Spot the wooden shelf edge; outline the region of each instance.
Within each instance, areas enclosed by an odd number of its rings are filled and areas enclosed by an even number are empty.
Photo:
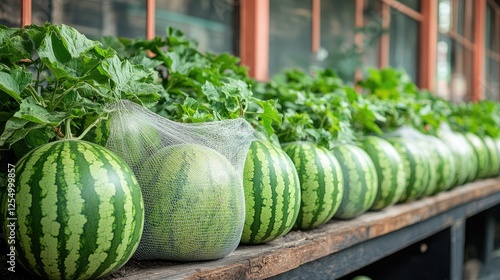
[[[281,238],[263,245],[247,246],[240,246],[230,255],[220,260],[204,262],[182,263],[153,262],[154,264],[124,275],[123,279],[255,279],[268,278],[285,272],[298,267],[303,264],[325,257],[363,242],[404,228],[426,220],[463,205],[483,199],[500,192],[500,178],[494,178],[474,182],[434,196],[421,199],[408,203],[396,205],[380,211],[366,213],[354,219],[345,221],[333,220],[318,228],[307,232],[293,231]],[[466,207],[463,214],[467,217],[475,214],[490,207],[486,202],[477,206],[477,202],[474,207]],[[498,199],[490,203],[500,204],[500,195]]]

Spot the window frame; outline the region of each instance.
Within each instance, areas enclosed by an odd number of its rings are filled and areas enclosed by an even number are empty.
[[[249,66],[249,74],[257,80],[268,80],[269,42],[269,0],[240,0],[240,26],[239,51],[242,64]],[[378,0],[381,4],[382,24],[385,29],[390,25],[390,8],[395,9],[419,22],[420,26],[419,39],[419,60],[418,79],[417,83],[419,87],[435,92],[436,88],[436,65],[437,39],[439,34],[437,13],[438,9],[436,0],[421,0],[420,12],[415,10],[396,0]],[[475,0],[473,28],[474,40],[469,40],[456,32],[446,32],[446,35],[473,52],[472,100],[479,100],[483,98],[485,81],[484,70],[486,63],[485,58],[488,57],[500,62],[500,54],[489,50],[486,45],[485,19],[487,3],[495,7],[496,25],[500,25],[500,6],[493,0]],[[320,20],[321,0],[312,0],[312,24],[311,37],[313,54],[320,49]],[[147,0],[146,23],[146,38],[153,38],[155,33],[155,0]],[[389,34],[384,34],[380,40],[379,61],[379,67],[387,67],[389,63]],[[32,0],[21,0],[21,26],[30,25],[32,21]],[[356,27],[361,27],[364,23],[363,9],[368,4],[367,0],[355,0],[355,9],[354,14]],[[354,43],[361,47],[363,39],[363,34],[356,34]],[[356,71],[354,79],[359,81],[362,72]],[[452,0],[455,4],[457,0]]]

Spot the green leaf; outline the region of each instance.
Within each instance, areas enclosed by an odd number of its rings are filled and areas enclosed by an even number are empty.
[[[21,94],[27,86],[31,83],[32,79],[31,73],[18,68],[12,70],[10,74],[5,72],[0,72],[0,90],[4,91],[18,102],[20,103],[22,101]]]
[[[38,105],[32,97],[28,97],[21,102],[20,109],[14,115],[14,117],[36,123],[53,126],[58,126],[69,114],[66,112],[50,112],[42,106]]]
[[[53,30],[54,29],[59,31],[60,38],[66,50],[71,57],[75,58],[79,57],[83,53],[88,51],[96,46],[100,45],[100,43],[96,41],[89,40],[84,35],[80,33],[75,29],[63,24],[59,27],[57,26],[53,26]]]

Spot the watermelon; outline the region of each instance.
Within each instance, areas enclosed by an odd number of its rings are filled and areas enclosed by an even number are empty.
[[[377,184],[378,180],[375,166],[368,154],[359,147],[351,144],[345,144],[334,147],[332,150],[334,155],[338,160],[341,167],[344,180],[344,194],[340,205],[334,217],[340,219],[350,219],[360,215],[365,212],[373,205],[376,195],[378,189]]]
[[[368,136],[361,140],[360,146],[371,158],[375,166],[377,172],[378,184],[377,194],[374,203],[371,208],[373,210],[379,210],[397,203],[405,190],[405,170],[403,164],[403,160],[394,147],[387,141],[381,138],[373,136]]]
[[[440,174],[438,174],[438,167],[440,163],[440,158],[438,153],[435,148],[429,140],[428,142],[427,136],[423,136],[423,138],[415,140],[416,144],[420,147],[421,152],[424,154],[426,163],[428,170],[428,179],[427,183],[424,187],[423,193],[416,198],[427,196],[429,196],[433,194],[437,191],[438,181],[440,178]]]
[[[306,142],[295,142],[285,145],[283,149],[291,158],[297,170],[299,176],[301,191],[301,204],[297,220],[294,227],[295,229],[306,230],[313,228],[325,223],[331,219],[339,207],[343,196],[344,186],[342,170],[339,163],[332,153],[323,147],[319,147],[312,143]]]
[[[454,155],[450,148],[440,139],[436,137],[432,136],[427,136],[426,140],[428,144],[427,147],[429,147],[437,160],[437,165],[434,167],[431,166],[431,170],[433,169],[437,171],[436,183],[434,189],[429,188],[425,191],[424,195],[430,195],[438,193],[449,189],[452,187],[455,180],[456,170],[456,164]]]
[[[246,213],[245,222],[241,239],[241,243],[250,244],[257,244],[267,242],[283,236],[291,230],[297,218],[300,207],[301,192],[299,178],[295,167],[293,163],[286,153],[280,148],[268,142],[258,140],[252,142],[245,161],[243,177],[245,197],[245,205]]]
[[[145,207],[145,223],[143,237],[134,256],[138,260],[153,259],[184,261],[213,260],[221,258],[231,253],[238,245],[243,227],[245,215],[245,207],[243,187],[241,177],[228,159],[218,152],[210,148],[196,144],[180,144],[164,147],[142,164],[142,168],[136,173],[143,192]]]
[[[43,145],[24,156],[16,165],[16,214],[18,219],[15,229],[17,255],[19,262],[31,272],[43,278],[54,279],[95,279],[114,272],[127,262],[137,248],[142,233],[144,212],[142,195],[136,178],[126,163],[108,150],[96,144],[78,140],[62,140]],[[4,230],[10,230],[5,223]],[[2,201],[2,205],[6,205],[6,201]]]
[[[422,146],[419,145],[417,141],[396,137],[387,139],[393,146],[399,154],[403,160],[403,164],[405,171],[406,178],[405,179],[405,190],[400,198],[399,202],[405,202],[414,200],[418,198],[423,194],[429,183],[429,172],[430,168],[428,158],[427,160],[428,154],[422,152]]]
[[[487,149],[489,161],[489,165],[486,172],[485,177],[489,177],[496,176],[498,175],[498,171],[500,167],[500,160],[497,149],[494,139],[489,136],[484,136],[482,139]]]
[[[444,130],[440,130],[438,133],[439,137],[447,146],[451,150],[455,160],[455,173],[453,183],[450,185],[455,186],[462,185],[475,175],[477,171],[477,159],[471,146],[466,139],[462,134],[451,131]]]
[[[488,154],[488,150],[485,144],[478,135],[468,132],[464,134],[464,135],[467,140],[472,147],[474,152],[474,154],[477,160],[477,173],[473,176],[469,177],[469,180],[472,181],[479,178],[483,178],[487,177],[489,166],[490,168],[490,159]]]
[[[497,149],[497,153],[500,160],[500,138],[495,138],[494,141]],[[498,169],[496,174],[494,175],[496,176],[500,175],[500,166],[499,169]]]

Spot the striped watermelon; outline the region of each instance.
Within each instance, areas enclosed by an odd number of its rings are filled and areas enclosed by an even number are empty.
[[[301,191],[301,201],[300,210],[294,228],[304,230],[313,228],[325,223],[331,219],[339,207],[343,196],[344,186],[342,170],[339,163],[332,153],[323,147],[319,147],[309,142],[296,142],[285,145],[283,149],[291,158],[297,170],[299,176]]]
[[[500,167],[500,160],[497,149],[494,139],[488,136],[484,136],[482,139],[486,147],[488,152],[489,164],[485,177],[489,177],[496,176],[498,175],[498,171]]]
[[[394,147],[387,141],[381,138],[373,136],[368,136],[361,140],[360,146],[371,158],[376,168],[378,181],[378,188],[376,197],[374,203],[371,208],[373,210],[379,210],[397,203],[405,190],[405,170],[403,164],[403,160]]]
[[[438,193],[449,189],[452,187],[455,180],[456,170],[456,164],[454,155],[450,148],[440,139],[436,137],[432,136],[427,136],[426,140],[428,144],[427,146],[431,149],[437,160],[437,164],[435,168],[432,165],[430,170],[435,169],[437,174],[436,187],[431,192],[431,187],[425,191],[425,195],[430,195]]]
[[[485,144],[478,135],[468,132],[464,134],[464,135],[469,143],[472,147],[476,158],[477,158],[477,173],[469,178],[471,182],[472,181],[479,178],[483,178],[487,177],[488,171],[490,164],[490,160],[487,148]]]
[[[145,221],[143,237],[133,258],[142,259],[157,259],[181,261],[211,260],[221,258],[231,253],[238,245],[243,227],[245,215],[244,193],[241,178],[229,160],[218,152],[210,148],[195,144],[180,144],[164,147],[142,164],[142,168],[136,173],[143,192],[145,207]]]
[[[340,205],[334,217],[341,219],[348,219],[353,218],[367,211],[373,205],[377,191],[377,184],[378,180],[376,170],[374,165],[368,154],[359,147],[349,144],[343,144],[332,149],[334,155],[338,160],[342,169],[344,180],[344,194]]]
[[[462,134],[451,131],[445,130],[440,130],[438,133],[439,137],[447,146],[452,152],[455,159],[455,173],[453,183],[450,185],[455,186],[462,185],[475,175],[477,171],[477,159],[471,146],[466,139]]]
[[[17,163],[16,176],[17,187],[16,194],[16,213],[18,218],[16,228],[16,248],[19,261],[32,272],[44,278],[55,279],[95,279],[111,273],[121,267],[131,257],[138,245],[142,234],[144,209],[140,188],[134,175],[126,163],[107,149],[92,143],[76,140],[63,140],[46,144],[30,152]],[[1,205],[6,205],[4,200]]]
[[[403,160],[403,164],[405,171],[406,178],[405,183],[405,190],[399,201],[403,202],[415,200],[423,194],[429,182],[429,162],[427,159],[427,154],[422,152],[422,148],[417,142],[402,138],[396,137],[387,139],[390,142],[400,155]]]
[[[427,136],[421,135],[422,139],[414,140],[419,147],[422,153],[424,154],[426,163],[428,170],[428,180],[421,195],[419,197],[429,196],[436,192],[438,186],[438,182],[440,178],[440,174],[438,174],[438,167],[440,162],[440,158],[438,153],[433,145],[427,140]]]
[[[245,222],[241,239],[241,243],[254,244],[263,243],[281,237],[291,230],[297,218],[299,212],[301,195],[299,178],[297,172],[293,163],[284,151],[280,148],[268,142],[258,140],[252,143],[246,158],[243,177],[246,209],[246,215]]]

